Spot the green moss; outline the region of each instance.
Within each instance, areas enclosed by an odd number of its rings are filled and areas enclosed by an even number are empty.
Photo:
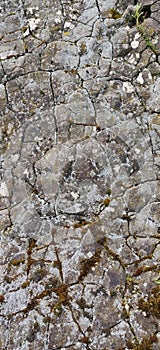
[[[109,197],[111,194],[111,188],[108,187],[106,190],[106,193]]]
[[[126,278],[128,284],[130,284],[134,282],[133,277],[132,276],[128,274]]]
[[[40,93],[41,95],[45,95],[45,92],[41,89],[40,88]]]
[[[117,296],[117,294],[116,290],[110,290],[110,294],[111,298],[113,298]]]

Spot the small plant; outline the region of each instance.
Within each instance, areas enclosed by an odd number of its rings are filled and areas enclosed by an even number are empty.
[[[155,283],[158,285],[160,285],[160,276],[153,279],[154,284]]]
[[[157,53],[157,49],[152,40],[151,35],[147,29],[147,27],[139,23],[144,19],[145,15],[143,18],[144,13],[143,11],[143,7],[141,3],[138,3],[136,4],[135,13],[132,15],[136,22],[136,25],[139,32],[143,37],[144,40],[146,44],[146,47],[149,47],[156,55]]]
[[[142,4],[141,3],[137,3],[136,5],[135,12],[133,15],[133,16],[136,21],[136,26],[138,27],[140,22],[139,21],[141,20],[139,19],[143,17],[141,16],[145,13],[142,11]]]
[[[156,55],[157,53],[157,49],[155,45],[152,40],[150,33],[149,33],[144,25],[140,25],[136,28],[138,28],[140,34],[142,35],[147,47],[149,47]]]

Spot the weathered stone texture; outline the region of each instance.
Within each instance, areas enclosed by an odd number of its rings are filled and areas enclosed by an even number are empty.
[[[0,154],[1,158],[0,173],[1,287],[0,295],[1,311],[1,335],[0,346],[2,350],[142,350],[158,350],[160,338],[159,325],[159,283],[160,193],[160,101],[159,54],[160,50],[159,1],[142,0],[142,14],[136,24],[135,12],[137,8],[136,1],[78,0],[11,0],[0,1]]]

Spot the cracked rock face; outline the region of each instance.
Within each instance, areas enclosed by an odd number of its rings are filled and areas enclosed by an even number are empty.
[[[158,350],[160,338],[159,325],[159,283],[160,193],[160,143],[159,139],[160,129],[160,71],[159,0],[141,0],[143,14],[137,21],[136,12],[137,8],[136,1],[67,0],[46,0],[38,1],[26,0],[0,1],[0,152],[1,158],[0,177],[1,282],[0,301],[1,335],[0,346],[2,350],[65,350]]]

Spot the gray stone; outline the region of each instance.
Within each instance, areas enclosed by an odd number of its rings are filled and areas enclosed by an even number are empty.
[[[109,9],[114,7],[116,2],[115,0],[112,0],[108,3],[107,1],[103,1],[101,0],[97,2],[99,3],[98,4],[101,12],[103,13],[103,12],[108,10]]]
[[[1,108],[4,109],[5,108],[7,103],[6,94],[5,88],[3,84],[0,84],[0,100]]]
[[[42,61],[41,65],[43,70],[54,70],[61,69],[59,70],[75,69],[77,68],[79,60],[77,47],[73,44],[69,43],[67,43],[64,41],[57,41],[47,45],[47,47],[42,56]]]
[[[160,198],[159,185],[160,148],[159,135],[160,122],[159,107],[159,29],[157,24],[159,19],[159,2],[142,0],[143,8],[139,27],[134,19],[136,7],[132,1],[82,0],[60,0],[26,1],[6,0],[0,3],[0,80],[0,150],[1,154],[0,173],[1,289],[0,295],[1,311],[1,348],[9,350],[66,350],[130,350],[157,350],[160,337],[158,325],[159,279]]]
[[[160,110],[159,92],[160,80],[160,79],[159,77],[155,83],[151,85],[150,90],[150,96],[146,104],[147,108],[150,112],[157,112],[157,114]]]

